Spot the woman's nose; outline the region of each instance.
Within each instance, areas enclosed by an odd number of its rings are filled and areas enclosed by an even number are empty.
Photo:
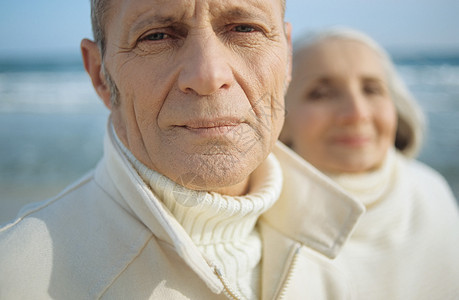
[[[364,121],[369,119],[370,112],[368,100],[363,96],[361,92],[357,90],[347,92],[344,96],[343,94],[343,99],[342,104],[339,111],[339,121],[346,123],[351,123]]]

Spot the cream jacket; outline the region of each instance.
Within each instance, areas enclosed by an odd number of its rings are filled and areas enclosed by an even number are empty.
[[[180,225],[144,183],[114,143],[109,133],[105,138],[104,156],[94,171],[53,199],[27,207],[17,219],[0,230],[0,299],[221,299],[232,298],[231,288],[215,267],[208,264]],[[258,224],[263,243],[263,254],[261,264],[261,299],[350,299],[352,294],[347,277],[333,265],[332,260],[339,252],[364,210],[363,206],[344,194],[336,185],[281,144],[277,144],[274,152],[284,171],[284,187],[280,198],[272,208],[260,217]]]

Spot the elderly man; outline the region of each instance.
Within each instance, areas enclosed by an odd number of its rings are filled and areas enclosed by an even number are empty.
[[[276,141],[283,123],[283,97],[290,78],[290,25],[283,21],[285,4],[279,0],[167,0],[92,0],[92,12],[95,41],[83,40],[81,46],[85,67],[99,96],[111,111],[104,147],[104,157],[93,172],[52,199],[23,210],[15,221],[0,230],[0,298],[113,299],[233,299],[310,299],[349,297],[348,283],[328,260],[336,255],[362,212],[362,207],[344,194],[315,170]]]

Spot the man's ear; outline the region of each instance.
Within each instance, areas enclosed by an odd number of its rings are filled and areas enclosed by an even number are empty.
[[[99,48],[96,43],[92,41],[87,39],[83,39],[81,43],[81,47],[82,57],[84,65],[86,71],[90,77],[95,90],[106,106],[111,110],[111,105],[110,88],[107,83],[102,67],[102,57]]]

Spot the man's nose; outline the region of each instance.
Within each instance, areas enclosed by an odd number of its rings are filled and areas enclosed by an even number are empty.
[[[213,32],[208,34],[197,34],[188,40],[188,44],[185,48],[185,57],[178,79],[178,86],[184,93],[194,92],[199,95],[210,95],[221,89],[228,88],[234,79],[233,73],[230,64],[230,51],[219,39]]]

